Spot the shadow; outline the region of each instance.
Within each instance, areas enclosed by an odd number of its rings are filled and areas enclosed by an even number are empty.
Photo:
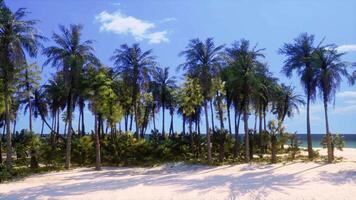
[[[268,195],[271,191],[287,194],[283,191],[288,188],[293,188],[301,185],[306,182],[300,175],[305,172],[311,170],[324,166],[320,165],[300,169],[291,173],[279,173],[278,169],[296,164],[297,163],[291,163],[278,166],[274,165],[252,166],[248,165],[240,167],[232,165],[220,167],[214,167],[195,165],[165,165],[153,168],[105,168],[101,171],[96,171],[88,169],[80,170],[67,171],[65,175],[49,183],[44,185],[24,188],[12,191],[7,194],[0,194],[0,199],[35,199],[44,197],[48,197],[56,199],[71,196],[84,195],[91,192],[100,191],[112,191],[123,190],[140,185],[147,186],[172,186],[172,192],[178,193],[195,191],[199,194],[204,195],[218,187],[222,187],[228,191],[228,199],[238,199],[245,195],[249,195],[250,199],[262,199]],[[334,184],[341,184],[346,181],[354,181],[351,179],[356,179],[356,171],[346,171],[342,173],[333,174],[329,173],[321,174],[321,178],[326,181],[334,181]],[[236,167],[236,173],[219,173],[219,171],[223,172],[232,167]],[[211,171],[216,173],[210,175]]]
[[[351,183],[356,184],[356,170],[343,170],[345,171],[341,171],[334,173],[332,173],[324,171],[319,174],[320,178],[320,180],[336,185],[339,185]]]

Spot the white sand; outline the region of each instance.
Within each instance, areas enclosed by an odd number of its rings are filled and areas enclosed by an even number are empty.
[[[344,156],[344,161],[334,164],[323,164],[310,162],[306,163],[293,163],[269,165],[232,165],[217,167],[210,167],[197,165],[169,164],[160,167],[150,168],[105,168],[99,172],[84,168],[67,171],[32,176],[25,179],[0,185],[0,199],[106,199],[118,199],[122,200],[129,199],[187,199],[191,200],[202,199],[237,199],[241,200],[248,199],[308,199],[319,200],[330,199],[334,200],[341,199],[356,200],[356,149],[346,149],[342,152],[336,151],[336,156]]]

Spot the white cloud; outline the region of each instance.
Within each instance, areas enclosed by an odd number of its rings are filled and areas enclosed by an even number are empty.
[[[352,98],[356,98],[356,91],[343,91],[345,92],[340,92],[336,95],[339,97]]]
[[[351,44],[347,45],[341,45],[337,47],[337,50],[340,52],[349,52],[356,51],[356,44]]]
[[[340,107],[342,106],[340,106],[336,108],[335,109],[334,111],[333,109],[333,113],[338,114],[353,113],[355,113],[356,111],[356,104],[353,104],[349,105]]]
[[[96,20],[101,22],[100,31],[112,32],[116,34],[129,34],[133,36],[135,40],[139,41],[144,40],[148,40],[149,43],[156,44],[163,42],[168,42],[169,40],[167,37],[167,31],[152,31],[156,26],[154,23],[139,19],[131,16],[127,16],[118,11],[113,13],[109,13],[104,11],[96,16]]]

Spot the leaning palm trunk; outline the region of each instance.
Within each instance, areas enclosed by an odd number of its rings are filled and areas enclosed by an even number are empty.
[[[70,168],[71,162],[71,146],[72,128],[72,98],[73,100],[72,96],[72,92],[70,91],[68,99],[67,110],[67,118],[66,120],[68,124],[67,130],[67,134],[66,151],[65,168],[68,169]]]
[[[332,140],[331,136],[332,137],[329,129],[328,116],[328,111],[327,100],[324,99],[324,108],[325,116],[326,132],[326,139],[327,145],[328,159],[328,163],[331,163],[332,162],[334,158],[331,141]]]
[[[6,164],[8,168],[11,168],[12,166],[12,137],[10,127],[10,122],[9,99],[8,95],[5,92],[5,120],[6,126],[7,144],[7,149],[6,156],[7,154],[6,160]]]
[[[310,117],[310,96],[308,93],[307,98],[307,139],[308,151],[308,155],[309,159],[312,159],[313,157],[312,140],[311,134]]]
[[[207,156],[209,165],[210,164],[212,164],[211,152],[211,148],[210,133],[209,125],[208,112],[208,106],[206,101],[205,100],[204,107],[205,112],[206,124],[206,131],[207,147],[208,154]]]
[[[100,130],[98,127],[98,118],[96,114],[95,117],[95,143],[96,161],[95,170],[101,170],[101,160],[100,147],[99,129]]]

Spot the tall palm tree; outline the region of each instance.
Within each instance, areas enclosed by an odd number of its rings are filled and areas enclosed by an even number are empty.
[[[204,98],[204,102],[203,102],[206,121],[206,132],[208,155],[208,162],[212,164],[211,152],[210,133],[208,115],[208,102],[211,101],[212,95],[212,79],[217,76],[220,70],[221,62],[221,56],[219,55],[224,46],[223,45],[215,46],[213,38],[207,38],[204,42],[199,39],[192,39],[189,43],[185,50],[180,53],[180,56],[185,56],[186,62],[181,65],[186,72],[186,76],[196,78],[199,80],[199,84],[202,90],[201,92]]]
[[[350,78],[347,69],[347,64],[340,59],[345,54],[338,52],[335,45],[329,45],[327,46],[317,48],[313,55],[313,67],[315,67],[317,71],[316,75],[317,85],[322,97],[324,106],[325,118],[326,134],[326,138],[328,153],[328,162],[331,163],[334,158],[332,147],[332,139],[331,133],[329,128],[328,111],[328,103],[333,101],[335,98],[335,94],[337,90],[340,86],[343,77]]]
[[[167,67],[163,68],[157,67],[156,66],[152,73],[153,83],[153,84],[157,91],[159,96],[159,103],[162,108],[162,131],[163,137],[165,134],[165,114],[166,104],[168,103],[169,97],[171,94],[172,90],[176,88],[175,80],[176,80],[175,76],[169,76],[169,68]]]
[[[36,63],[34,63],[29,65],[25,64],[20,75],[19,85],[21,92],[21,93],[25,94],[23,96],[24,99],[19,103],[26,104],[25,111],[29,111],[29,128],[30,132],[33,132],[32,128],[33,114],[33,108],[34,92],[39,86],[39,82],[41,79],[41,72],[38,67]]]
[[[180,90],[178,101],[183,113],[189,120],[189,132],[190,136],[191,148],[194,154],[194,141],[192,129],[193,118],[196,113],[197,109],[196,108],[200,106],[203,102],[203,97],[201,93],[201,89],[197,79],[193,79],[188,77],[183,86]]]
[[[51,113],[52,119],[52,126],[49,126],[51,130],[51,133],[55,134],[59,134],[59,128],[60,114],[61,110],[64,110],[66,103],[66,99],[67,89],[65,86],[63,78],[63,73],[59,72],[60,73],[57,72],[55,76],[51,77],[53,78],[49,80],[47,84],[43,85],[45,98],[49,105],[49,109]]]
[[[26,20],[27,11],[23,8],[18,9],[16,12],[12,12],[5,4],[3,1],[0,4],[0,60],[0,77],[3,82],[2,89],[5,99],[5,118],[7,141],[7,156],[6,163],[8,167],[12,167],[12,145],[11,143],[12,139],[10,127],[10,112],[11,96],[15,88],[13,88],[18,77],[19,67],[26,63],[26,56],[25,52],[27,52],[30,57],[34,57],[37,55],[38,49],[41,45],[40,41],[44,39],[44,37],[40,35],[35,27],[38,21],[32,20]]]
[[[291,77],[294,70],[300,76],[300,80],[306,94],[307,98],[307,134],[308,152],[308,156],[311,160],[313,156],[312,143],[311,131],[310,120],[310,103],[315,100],[316,94],[316,86],[317,84],[315,76],[316,76],[316,72],[312,65],[312,55],[315,50],[314,41],[314,35],[308,35],[307,33],[303,33],[296,38],[293,43],[285,43],[282,48],[279,49],[279,53],[287,56],[287,58],[284,62],[284,67],[283,65],[282,71],[287,77]]]
[[[117,73],[119,73],[122,77],[126,77],[128,84],[131,85],[132,89],[131,99],[134,112],[135,116],[136,130],[137,137],[140,137],[139,131],[140,133],[139,120],[139,107],[140,93],[144,83],[148,82],[149,77],[149,73],[155,64],[155,58],[152,54],[152,50],[144,51],[140,48],[139,44],[133,44],[131,47],[126,44],[124,44],[120,46],[120,48],[115,50],[114,54],[111,58],[114,62],[116,69]]]
[[[273,104],[272,112],[277,115],[278,120],[282,122],[285,120],[285,117],[292,117],[295,112],[299,112],[299,105],[304,105],[305,101],[303,100],[301,95],[295,94],[294,90],[291,86],[287,86],[284,84],[280,84],[282,85],[278,85],[278,87],[274,97],[275,97]]]
[[[43,54],[48,57],[44,64],[44,65],[48,65],[50,62],[54,66],[61,69],[63,73],[66,88],[68,88],[68,91],[66,95],[66,99],[67,115],[66,119],[68,124],[66,148],[66,155],[65,168],[70,169],[71,142],[72,130],[72,114],[74,109],[76,93],[77,95],[79,92],[78,87],[80,84],[80,78],[83,71],[83,66],[88,63],[99,64],[99,60],[95,57],[94,53],[94,48],[92,47],[93,41],[91,40],[81,41],[83,27],[80,25],[71,25],[67,28],[61,25],[59,27],[61,34],[53,33],[52,38],[56,44],[55,46],[51,46],[44,49]]]
[[[248,162],[250,161],[249,133],[248,120],[249,111],[252,94],[255,88],[257,88],[258,82],[256,75],[259,66],[264,65],[258,59],[265,56],[260,52],[265,49],[257,49],[257,47],[250,48],[250,44],[249,41],[243,39],[239,42],[233,43],[231,48],[226,48],[226,57],[228,65],[233,69],[235,76],[232,81],[236,84],[235,87],[236,87],[239,95],[238,100],[240,100],[239,104],[240,108],[239,109],[243,114],[245,137],[245,161]]]

